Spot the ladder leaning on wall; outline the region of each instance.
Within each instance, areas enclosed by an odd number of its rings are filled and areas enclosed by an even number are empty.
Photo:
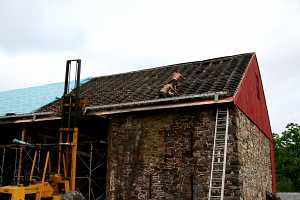
[[[209,190],[208,200],[223,200],[224,198],[225,173],[226,167],[227,142],[228,136],[229,113],[229,111],[227,107],[223,107],[225,108],[218,108],[216,112],[216,120],[214,136],[213,152],[212,159],[211,170]]]

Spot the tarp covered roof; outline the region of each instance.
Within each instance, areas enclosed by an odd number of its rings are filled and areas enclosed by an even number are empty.
[[[64,82],[58,82],[60,83],[55,83],[39,86],[20,89],[6,91],[0,92],[0,116],[3,116],[9,113],[19,114],[30,113],[45,105],[50,103],[61,97],[63,93],[64,87]],[[82,83],[86,82],[89,79],[83,79]],[[74,85],[74,81],[70,83]]]

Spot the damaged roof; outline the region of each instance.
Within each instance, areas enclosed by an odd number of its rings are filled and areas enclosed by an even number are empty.
[[[80,95],[88,100],[88,106],[105,106],[155,100],[159,98],[159,91],[161,86],[169,81],[173,72],[177,69],[186,79],[178,83],[178,89],[179,97],[182,97],[217,92],[224,92],[228,94],[228,96],[233,96],[237,89],[241,81],[246,68],[251,58],[254,53],[248,53],[237,55],[217,58],[201,61],[183,63],[136,71],[125,73],[92,78],[80,87]],[[52,111],[57,112],[59,107],[58,100],[40,108],[37,112],[47,112]]]

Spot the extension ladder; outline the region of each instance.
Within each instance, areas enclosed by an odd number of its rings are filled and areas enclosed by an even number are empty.
[[[211,169],[210,181],[209,190],[208,200],[223,200],[224,198],[224,193],[225,175],[226,165],[227,143],[228,135],[229,113],[228,108],[224,107],[226,108],[218,108],[216,114],[216,120],[214,138],[213,151]]]

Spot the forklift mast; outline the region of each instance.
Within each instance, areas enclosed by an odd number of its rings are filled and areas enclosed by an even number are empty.
[[[70,187],[71,191],[75,191],[76,167],[77,142],[78,138],[78,120],[82,111],[82,107],[80,101],[80,80],[81,60],[67,60],[66,65],[65,84],[64,89],[64,93],[62,97],[61,106],[61,125],[59,137],[59,144],[58,165],[58,169],[57,173],[61,174],[62,170],[65,178],[70,178]],[[72,90],[72,82],[71,77],[72,67],[75,67],[75,86]]]
[[[67,60],[66,65],[65,82],[64,87],[64,91],[62,99],[62,113],[61,124],[61,128],[73,128],[78,126],[78,119],[80,115],[81,110],[80,105],[80,78],[81,64],[81,60],[79,59],[77,60]],[[72,67],[75,67],[75,83],[74,81],[75,86],[73,90],[72,89],[72,84],[71,77]],[[76,63],[73,66],[72,63]]]

